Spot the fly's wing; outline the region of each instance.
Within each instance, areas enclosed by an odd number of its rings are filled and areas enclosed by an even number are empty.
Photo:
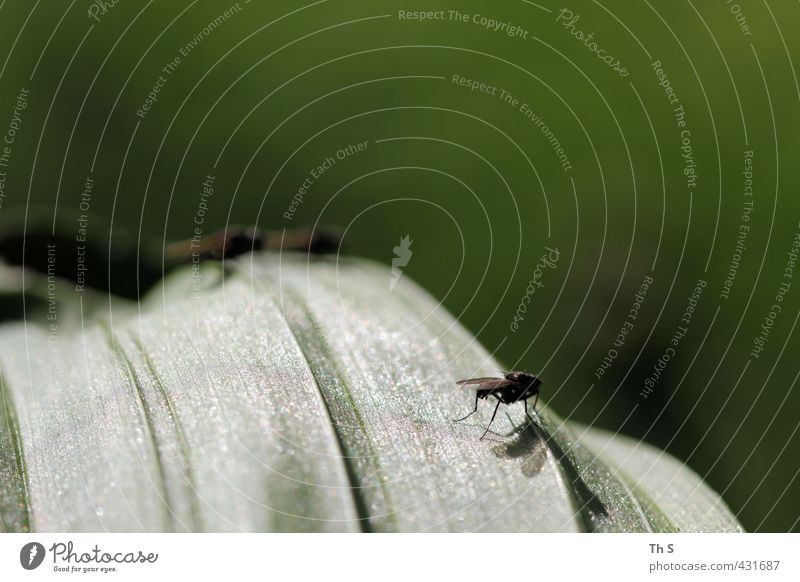
[[[474,378],[462,380],[455,382],[459,385],[480,384],[485,382],[496,381],[502,380],[500,378],[492,377],[477,377],[479,378]]]
[[[456,383],[460,385],[478,384],[477,388],[480,390],[492,390],[492,391],[511,386],[516,385],[516,383],[507,379],[491,378],[475,378],[459,381]]]

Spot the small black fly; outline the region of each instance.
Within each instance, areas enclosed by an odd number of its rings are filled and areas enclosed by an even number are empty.
[[[537,376],[521,371],[511,371],[506,374],[504,378],[480,377],[458,381],[458,385],[470,385],[477,384],[475,409],[462,418],[453,420],[453,422],[461,422],[478,411],[478,403],[480,399],[487,399],[491,396],[495,397],[498,401],[488,426],[480,438],[482,440],[488,432],[490,427],[494,420],[500,404],[512,404],[522,400],[525,406],[525,413],[533,423],[534,419],[528,414],[527,398],[535,397],[533,405],[534,413],[539,394],[539,386],[543,383]]]

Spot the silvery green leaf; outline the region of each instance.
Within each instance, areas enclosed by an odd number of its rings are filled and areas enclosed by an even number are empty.
[[[529,423],[520,405],[506,408],[485,440],[480,440],[492,405],[460,424],[451,422],[474,406],[474,392],[454,384],[460,378],[501,374],[502,367],[442,306],[404,276],[393,288],[389,269],[363,260],[313,260],[263,253],[228,262],[224,271],[212,264],[175,273],[139,305],[75,296],[71,288],[58,286],[56,320],[46,313],[0,326],[0,375],[4,424],[0,428],[0,516],[5,531],[84,531],[739,531],[739,526],[719,498],[679,462],[648,447],[565,423],[540,402],[537,424]]]
[[[581,439],[594,454],[604,459],[607,465],[613,468],[620,481],[626,482],[634,490],[644,506],[654,508],[668,520],[670,530],[687,532],[730,532],[743,531],[736,519],[718,495],[707,486],[697,474],[673,457],[646,443],[597,429],[583,429],[584,433]]]

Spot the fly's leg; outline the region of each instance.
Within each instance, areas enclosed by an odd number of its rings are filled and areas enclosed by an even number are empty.
[[[486,429],[482,435],[479,440],[482,440],[488,432],[490,427],[494,420],[501,402],[498,398],[498,402],[496,406],[490,421]]]
[[[525,400],[524,403],[525,409],[525,413],[527,416],[531,421],[531,422],[535,422],[535,421],[528,411],[527,400]],[[536,410],[536,405],[538,401],[539,394],[537,393],[534,400],[533,407],[532,407],[535,413]]]
[[[479,398],[476,394],[475,406],[474,410],[462,418],[458,419],[454,419],[453,422],[460,422],[466,419],[476,412],[477,412],[478,408],[478,402]]]

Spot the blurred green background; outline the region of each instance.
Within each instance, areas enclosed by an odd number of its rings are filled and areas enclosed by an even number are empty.
[[[545,380],[544,400],[563,416],[644,438],[684,460],[711,483],[750,531],[799,531],[797,325],[800,288],[786,273],[800,218],[797,167],[800,144],[800,93],[794,65],[799,59],[800,4],[787,2],[574,1],[566,7],[546,0],[497,2],[199,2],[35,2],[7,0],[0,7],[0,133],[15,125],[0,201],[0,228],[54,221],[77,234],[81,214],[91,215],[86,231],[93,240],[115,243],[132,236],[150,249],[193,234],[204,181],[213,175],[214,189],[202,227],[205,234],[232,222],[278,229],[317,224],[342,227],[346,252],[390,264],[402,236],[414,239],[404,275],[419,282],[509,367],[537,371]],[[783,282],[790,283],[758,358],[750,354]],[[672,344],[698,279],[707,282],[683,338]],[[646,399],[644,385],[671,345],[675,351]],[[653,279],[635,322],[627,317],[645,276]],[[559,249],[557,264],[536,270],[546,247]],[[752,152],[752,196],[745,196],[745,153]],[[511,325],[532,279],[540,283],[528,297],[515,330]],[[439,19],[409,20],[406,12],[439,11]],[[290,220],[285,214],[306,179],[307,189]],[[486,92],[454,82],[454,76],[486,84]],[[626,68],[624,77],[599,58],[606,54]],[[365,141],[366,148],[338,159],[337,151]],[[654,63],[659,61],[674,96],[672,104]],[[94,182],[88,206],[80,207],[87,177]],[[614,342],[626,321],[632,322],[623,344]],[[617,353],[602,375],[596,373],[613,348]],[[683,107],[685,127],[678,127],[677,106]],[[155,86],[158,99],[142,110]],[[321,173],[316,170],[328,157],[335,160]],[[683,172],[693,163],[694,182]],[[17,96],[28,91],[23,110]],[[749,227],[739,247],[741,225]]]

